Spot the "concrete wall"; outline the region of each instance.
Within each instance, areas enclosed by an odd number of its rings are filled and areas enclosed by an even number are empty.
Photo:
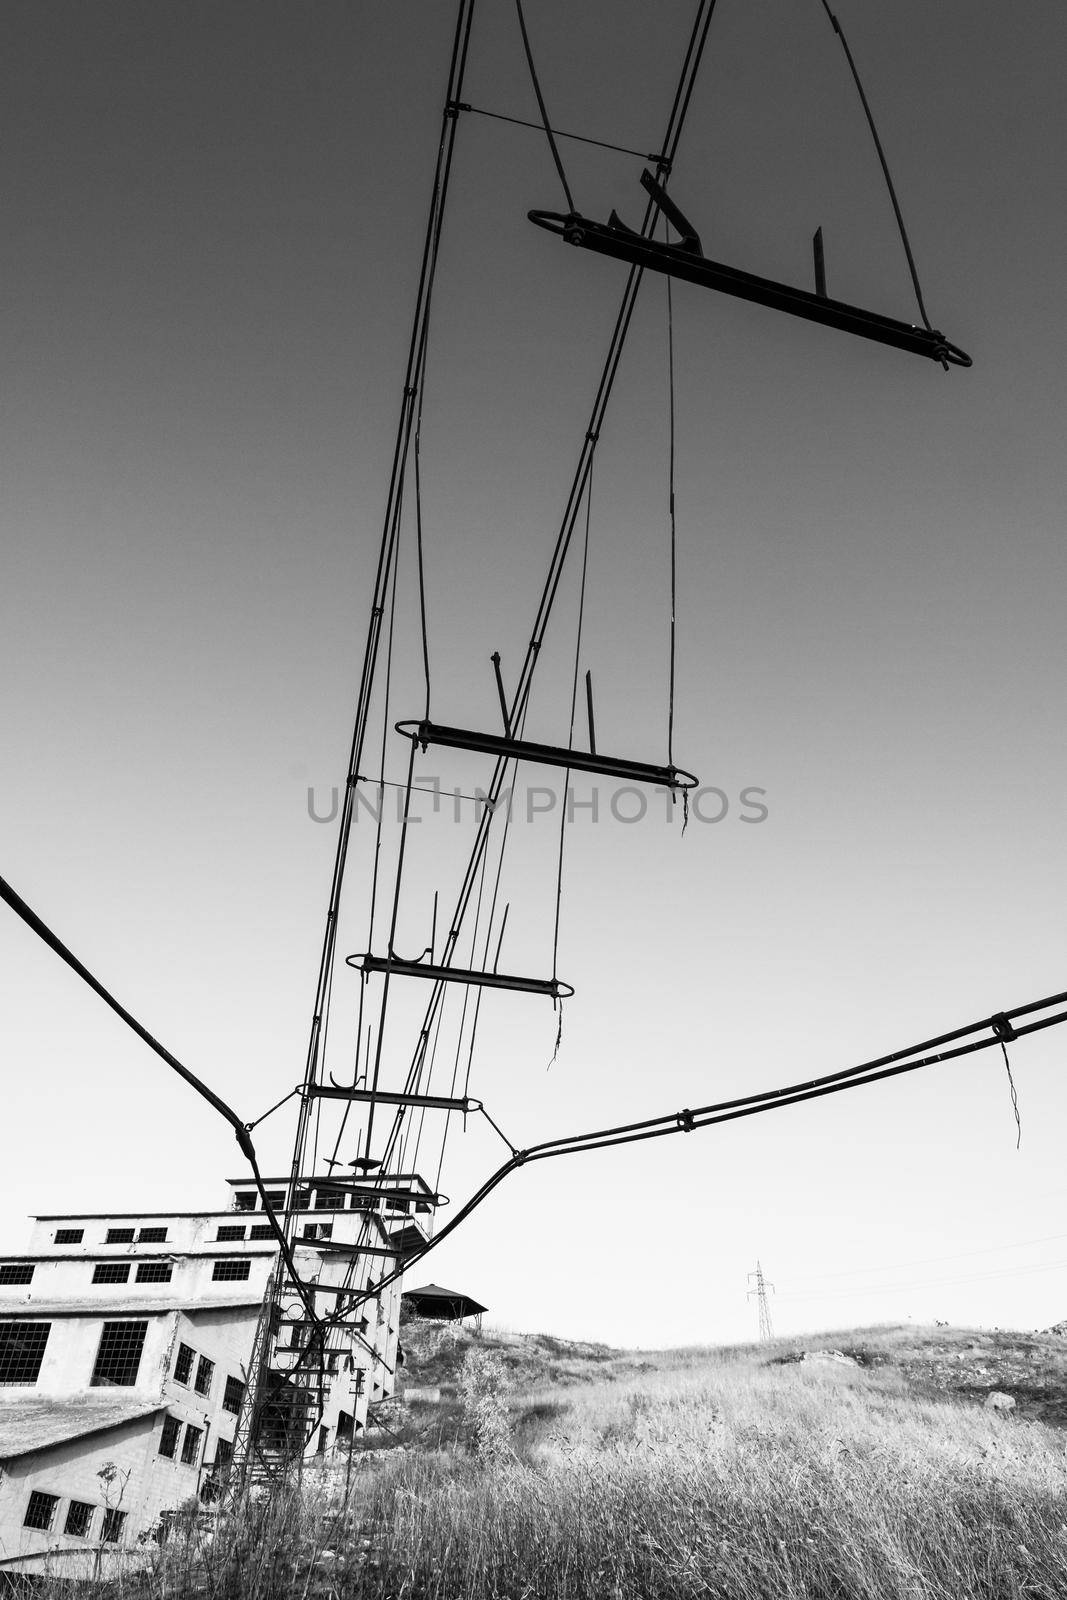
[[[127,1512],[123,1542],[129,1544],[155,1519],[161,1499],[178,1503],[195,1490],[196,1472],[185,1467],[182,1477],[159,1470],[171,1464],[154,1455],[162,1418],[150,1415],[91,1436],[3,1463],[0,1493],[0,1571],[10,1567],[12,1558],[29,1555],[36,1558],[32,1570],[40,1570],[40,1559],[49,1551],[81,1551],[99,1542],[104,1508],[109,1504]],[[61,1497],[52,1528],[48,1533],[22,1527],[30,1493],[35,1489]],[[62,1531],[70,1499],[91,1503],[95,1508],[88,1540],[65,1535]],[[108,1486],[98,1474],[111,1462],[119,1473]],[[55,1570],[67,1571],[60,1557]]]

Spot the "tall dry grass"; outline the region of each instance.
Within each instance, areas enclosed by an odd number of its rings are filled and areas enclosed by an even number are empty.
[[[516,1415],[541,1424],[520,1429],[521,1446],[500,1459],[462,1451],[410,1452],[362,1460],[345,1491],[340,1473],[310,1479],[288,1501],[256,1506],[208,1540],[195,1528],[168,1546],[150,1572],[128,1581],[127,1592],[155,1600],[201,1595],[217,1600],[387,1600],[644,1600],[1063,1600],[1067,1593],[1067,1460],[1062,1433],[1039,1424],[1000,1418],[978,1407],[914,1400],[891,1371],[765,1365],[751,1356],[687,1355],[664,1370],[582,1389],[522,1399]]]

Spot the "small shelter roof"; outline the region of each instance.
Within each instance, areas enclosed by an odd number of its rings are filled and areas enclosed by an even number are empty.
[[[454,1291],[435,1284],[430,1284],[402,1293],[401,1300],[408,1310],[420,1316],[441,1320],[456,1320],[483,1312],[488,1309],[461,1291]]]

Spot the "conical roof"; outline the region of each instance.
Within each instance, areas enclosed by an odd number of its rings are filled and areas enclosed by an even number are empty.
[[[433,1284],[429,1284],[419,1288],[403,1292],[401,1299],[407,1309],[417,1315],[442,1320],[460,1319],[483,1312],[488,1309],[464,1293]]]

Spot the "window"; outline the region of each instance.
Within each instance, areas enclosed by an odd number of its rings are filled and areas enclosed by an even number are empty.
[[[233,1452],[233,1442],[219,1436],[216,1440],[214,1466],[216,1470],[225,1469],[232,1460]]]
[[[31,1385],[36,1383],[42,1363],[51,1323],[10,1322],[0,1325],[0,1385]]]
[[[165,1283],[171,1281],[172,1273],[172,1264],[168,1261],[145,1261],[138,1264],[136,1275],[136,1282]]]
[[[247,1211],[256,1209],[258,1197],[255,1193],[237,1193],[234,1198],[234,1209],[238,1211]]]
[[[322,1187],[316,1190],[315,1209],[343,1209],[345,1201],[344,1191],[333,1188]]]
[[[330,1239],[332,1235],[332,1224],[308,1224],[303,1227],[301,1237],[309,1240],[322,1239]]]
[[[275,1237],[273,1229],[270,1224],[258,1224],[251,1227],[249,1234],[249,1240],[261,1240],[272,1239]]]
[[[116,1543],[121,1540],[123,1527],[127,1513],[116,1509],[106,1509],[104,1514],[101,1538],[103,1542],[112,1542]]]
[[[150,1226],[140,1228],[138,1235],[138,1241],[142,1243],[164,1243],[167,1238],[167,1226]]]
[[[173,1374],[175,1381],[184,1385],[188,1384],[194,1358],[194,1350],[184,1343],[179,1343]]]
[[[2,1263],[0,1267],[0,1285],[23,1285],[31,1282],[34,1274],[34,1263]]]
[[[174,1459],[176,1452],[181,1425],[178,1419],[168,1414],[164,1417],[158,1450],[158,1454],[169,1459]]]
[[[89,1536],[94,1510],[94,1505],[72,1499],[69,1504],[63,1530],[65,1534],[76,1537],[85,1538]]]
[[[285,1192],[282,1190],[265,1191],[266,1200],[271,1207],[280,1207],[284,1205],[285,1199]]]
[[[239,1414],[245,1390],[245,1384],[232,1376],[226,1376],[222,1405],[223,1409],[236,1415]]]
[[[132,1227],[113,1228],[107,1228],[105,1243],[112,1244],[132,1243],[134,1241],[135,1231]]]
[[[217,1228],[216,1242],[225,1242],[244,1241],[246,1234],[245,1226],[221,1225]]]
[[[210,1393],[215,1363],[201,1354],[198,1364],[194,1384],[195,1391],[201,1395],[206,1396]]]
[[[195,1466],[198,1460],[203,1430],[187,1423],[185,1430],[181,1454],[181,1460],[183,1464]]]
[[[129,1262],[100,1262],[95,1265],[92,1279],[93,1283],[127,1283],[131,1268]]]
[[[23,1526],[43,1531],[51,1530],[59,1500],[58,1496],[35,1490],[30,1494]]]
[[[249,1279],[250,1271],[250,1262],[246,1260],[231,1260],[218,1260],[214,1262],[212,1277],[213,1281],[244,1281]]]
[[[90,1382],[92,1386],[132,1386],[136,1384],[139,1365],[148,1326],[147,1321],[111,1321],[104,1323],[95,1364]]]
[[[61,1228],[56,1230],[55,1237],[55,1243],[65,1245],[78,1244],[84,1241],[84,1229],[78,1228]]]

